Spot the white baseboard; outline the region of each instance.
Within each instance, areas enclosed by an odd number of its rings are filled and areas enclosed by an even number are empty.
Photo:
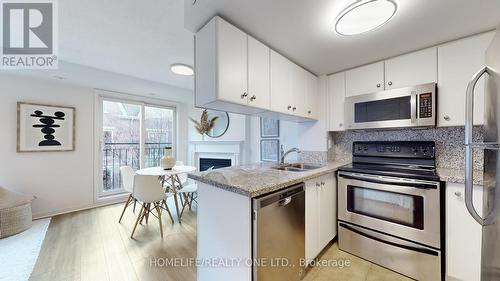
[[[93,204],[79,207],[62,209],[49,212],[41,213],[37,214],[33,214],[33,220],[40,219],[70,213],[85,210],[116,204],[125,202],[128,196],[128,194],[123,194],[120,196],[114,196],[106,200],[102,200]]]

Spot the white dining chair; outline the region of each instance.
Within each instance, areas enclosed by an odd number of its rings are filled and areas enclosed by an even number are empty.
[[[138,216],[132,232],[131,237],[132,239],[140,220],[141,221],[145,218],[147,223],[149,216],[153,209],[157,210],[156,211],[156,215],[153,213],[159,220],[160,232],[162,238],[163,236],[163,231],[161,213],[162,205],[169,215],[173,224],[174,222],[173,218],[166,202],[167,196],[164,191],[162,186],[157,177],[151,176],[135,175],[134,179],[133,190],[132,196],[142,204],[141,210]]]
[[[129,192],[129,196],[125,204],[119,220],[119,224],[121,221],[127,208],[133,203],[134,204],[133,211],[135,214],[135,209],[137,200],[132,196],[133,191],[134,179],[135,172],[133,170],[130,166],[124,166],[120,167],[120,172],[122,180],[123,187],[128,194]]]
[[[187,206],[188,206],[190,211],[192,211],[192,206],[193,202],[198,202],[196,201],[197,197],[198,185],[195,183],[187,184],[187,174],[185,174],[186,180],[186,184],[183,185],[181,189],[177,190],[177,191],[181,198],[181,202],[182,206],[181,215],[181,217],[186,207]],[[206,170],[209,171],[213,170],[213,166]],[[182,183],[182,178],[181,181]]]

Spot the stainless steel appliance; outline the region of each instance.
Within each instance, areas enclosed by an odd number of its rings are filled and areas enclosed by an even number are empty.
[[[271,194],[260,197],[253,200],[253,257],[256,262],[253,267],[253,281],[297,281],[301,279],[304,273],[304,268],[301,263],[305,256],[305,199],[304,184],[302,183]]]
[[[499,220],[500,216],[500,162],[499,155],[500,116],[500,26],[493,40],[486,53],[486,65],[474,75],[468,86],[466,94],[465,146],[465,198],[466,206],[473,218],[482,225],[482,236],[481,281],[500,280],[500,224]],[[473,118],[474,89],[479,80],[484,74],[486,79],[485,92],[485,124],[484,143],[474,143],[472,140]],[[484,150],[484,178],[483,209],[484,219],[480,216],[473,206],[473,153],[474,148]]]
[[[339,168],[338,177],[338,203],[339,249],[361,257],[417,280],[440,280],[444,272],[442,268],[443,243],[442,238],[442,229],[443,207],[442,203],[443,190],[435,169],[435,142],[354,142],[353,147],[353,163]]]
[[[345,114],[347,129],[366,129],[389,128],[432,126],[436,126],[436,83],[430,83],[421,85],[384,91],[357,96],[347,97],[345,101]]]

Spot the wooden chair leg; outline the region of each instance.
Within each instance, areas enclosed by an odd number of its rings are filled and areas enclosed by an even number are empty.
[[[135,213],[136,206],[137,200],[134,199],[133,213]]]
[[[146,220],[146,224],[148,224],[149,220],[149,215],[151,211],[151,203],[148,203],[147,206]]]
[[[138,224],[141,219],[143,213],[145,209],[145,208],[143,205],[140,211],[135,224],[133,230],[131,234],[131,238],[133,239],[133,236],[136,230]]]
[[[123,210],[119,219],[119,223],[121,223],[122,217],[123,219],[124,214],[132,199],[132,195],[129,195],[129,196],[124,206]]]
[[[166,210],[169,215],[170,218],[172,222],[172,224],[174,224],[174,220],[170,210],[167,204],[166,200],[163,200],[163,203]]]
[[[154,203],[154,205],[156,209],[158,216],[160,231],[161,236],[163,239],[163,229],[162,225],[161,210],[159,206],[159,203]]]
[[[141,226],[144,220],[145,219],[146,219],[148,212],[149,208],[148,207],[148,203],[143,203],[143,209],[144,209],[140,222]]]
[[[190,196],[190,201],[189,210],[192,211],[192,206],[194,199],[194,193],[191,193]]]

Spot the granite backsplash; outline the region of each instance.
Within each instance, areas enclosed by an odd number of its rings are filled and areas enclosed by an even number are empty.
[[[329,136],[333,141],[333,145],[328,152],[328,161],[349,161],[352,157],[352,143],[356,141],[434,141],[436,144],[436,163],[438,168],[455,169],[464,169],[464,127],[449,127],[447,128],[407,129],[387,130],[350,131],[338,132],[331,132]],[[474,153],[474,170],[482,170],[483,164],[483,150],[476,150]],[[483,139],[484,130],[482,126],[476,126],[473,130],[473,141],[482,143]]]

